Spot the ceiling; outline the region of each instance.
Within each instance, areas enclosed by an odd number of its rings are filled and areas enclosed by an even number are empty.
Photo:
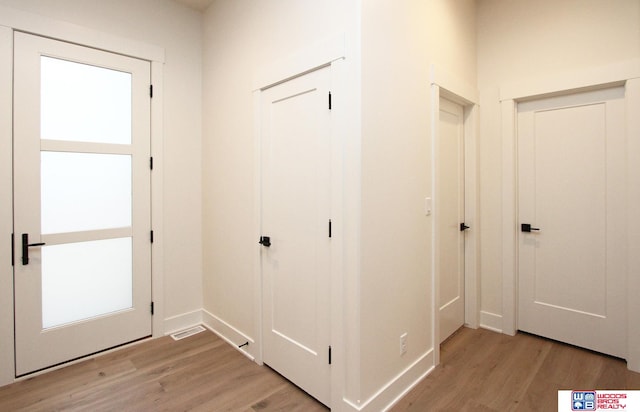
[[[215,0],[174,0],[180,3],[184,4],[196,10],[203,11],[205,11],[210,4]]]

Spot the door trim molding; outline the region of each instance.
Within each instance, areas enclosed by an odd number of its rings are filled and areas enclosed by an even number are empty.
[[[634,59],[605,66],[594,67],[570,72],[560,73],[503,86],[500,91],[502,151],[502,326],[503,333],[514,336],[517,331],[517,279],[518,275],[517,266],[518,261],[517,246],[518,233],[517,216],[517,178],[518,168],[517,161],[516,118],[518,102],[531,99],[594,89],[615,85],[625,85],[627,113],[636,113],[640,111],[640,59]],[[627,116],[628,166],[628,220],[640,218],[640,211],[630,205],[637,205],[634,201],[640,201],[640,189],[637,188],[640,174],[639,157],[637,153],[640,149],[640,120],[635,116]],[[628,349],[627,360],[629,369],[640,371],[640,326],[635,318],[628,316]],[[628,275],[627,296],[627,308],[628,314],[640,312],[640,304],[635,301],[640,292],[640,279]],[[628,242],[628,274],[637,273],[640,268],[640,259],[638,255],[638,235],[630,232]]]
[[[581,69],[554,73],[550,75],[526,79],[522,81],[507,83],[500,86],[500,101],[514,100],[515,101],[546,97],[554,94],[582,90],[609,84],[623,82],[627,80],[640,77],[640,57],[607,65],[590,67]]]
[[[627,117],[627,180],[627,193],[628,213],[627,217],[629,222],[640,222],[640,210],[637,206],[640,202],[640,116],[630,114],[640,113],[640,77],[626,81]],[[636,316],[630,315],[640,313],[640,302],[637,298],[640,293],[640,232],[636,230],[628,230],[627,283],[627,329],[628,343],[627,368],[640,373],[640,326]]]
[[[152,336],[155,338],[164,336],[165,305],[164,296],[164,207],[164,109],[164,63],[160,61],[151,61],[151,82],[154,86],[153,98],[151,100],[151,144],[150,151],[155,163],[161,167],[154,167],[151,173],[151,225],[154,235],[152,250],[151,274],[152,286],[152,298],[154,302],[154,315],[152,319]]]
[[[261,91],[324,66],[328,65],[332,62],[336,60],[345,58],[345,34],[341,33],[324,39],[294,52],[265,66],[258,68],[254,74],[253,87],[253,91]]]
[[[61,21],[0,5],[0,26],[5,26],[32,34],[39,35],[67,42],[95,48],[115,53],[150,61],[165,62],[164,48],[130,39],[124,38],[84,27],[67,22]]]
[[[0,353],[0,386],[11,383],[15,376],[13,302],[13,268],[11,264],[11,250],[10,237],[13,230],[13,197],[12,192],[8,198],[3,198],[0,210],[0,345],[3,349]],[[12,189],[12,118],[13,108],[12,93],[1,93],[0,98],[0,187]],[[0,26],[0,89],[5,90],[12,90],[13,55],[13,31],[9,28]]]
[[[159,166],[164,163],[163,136],[163,77],[165,54],[164,48],[98,31],[88,28],[26,12],[0,5],[0,57],[0,84],[7,90],[13,90],[12,76],[13,68],[13,31],[20,31],[150,61],[151,65],[151,80],[154,85],[154,95],[151,101],[151,152]],[[164,276],[163,237],[163,167],[155,167],[152,173],[151,194],[152,219],[151,223],[155,233],[152,254],[152,294],[155,304],[155,314],[152,321],[153,338],[163,336],[164,298],[163,280]],[[0,297],[0,347],[5,348],[0,355],[0,386],[15,382],[15,373],[13,319],[13,269],[10,264],[10,253],[0,251]],[[9,119],[0,126],[0,147],[12,148],[12,124],[13,112],[12,93],[0,96],[0,118]],[[13,229],[13,195],[7,200],[7,207],[0,208],[0,239],[9,239]],[[1,162],[0,171],[0,182],[5,187],[12,187],[12,171],[11,152],[3,150],[0,154],[0,160],[8,155],[10,160]]]
[[[465,221],[471,228],[465,236],[465,325],[475,329],[480,326],[480,285],[478,273],[479,263],[479,247],[480,221],[478,213],[479,200],[478,195],[478,135],[478,92],[476,88],[457,78],[449,72],[432,65],[431,72],[431,147],[432,203],[435,205],[437,190],[436,176],[438,161],[436,154],[439,131],[439,121],[440,97],[446,98],[464,106],[464,147]],[[440,306],[439,291],[439,280],[437,276],[437,260],[438,246],[436,229],[434,223],[432,233],[432,280],[433,318],[432,323],[434,328],[432,332],[435,364],[439,364],[440,358],[439,343],[440,339],[438,310]],[[435,207],[431,216],[435,223],[438,211]]]

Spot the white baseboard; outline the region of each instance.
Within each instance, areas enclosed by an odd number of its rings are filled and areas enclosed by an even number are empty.
[[[164,328],[164,335],[169,335],[176,332],[198,325],[202,324],[202,310],[199,309],[194,311],[185,313],[165,319],[163,324]]]
[[[257,361],[258,357],[256,353],[258,349],[254,344],[255,340],[221,319],[204,309],[202,311],[202,324],[217,335],[235,348],[244,355],[253,361]],[[248,342],[248,345],[240,347],[240,346]]]
[[[347,399],[343,399],[345,410],[372,412],[385,411],[390,409],[404,396],[434,370],[435,366],[434,361],[434,351],[431,349],[385,385],[367,400],[359,405],[357,405]]]
[[[480,311],[480,327],[486,329],[491,330],[495,332],[501,333],[503,332],[502,325],[502,315],[499,315],[484,311]]]

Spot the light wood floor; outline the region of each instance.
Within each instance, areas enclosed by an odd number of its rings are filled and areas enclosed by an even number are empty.
[[[520,333],[513,337],[481,329],[475,330],[462,328],[441,346],[441,364],[397,404],[391,411],[472,411],[476,412],[499,411],[557,411],[557,391],[561,389],[640,389],[640,374],[628,371],[624,361],[532,335]]]
[[[179,341],[167,337],[143,343],[0,388],[0,411],[237,411],[328,411],[325,407],[270,369],[251,362],[211,332],[207,331]],[[640,389],[640,374],[627,371],[624,361],[526,334],[511,337],[484,330],[474,330],[463,328],[442,345],[441,364],[398,403],[392,411],[556,411],[558,389]]]
[[[210,331],[206,331],[178,341],[164,337],[83,361],[73,365],[0,388],[0,411],[163,411],[328,411],[325,407],[267,367],[262,367],[249,360]]]

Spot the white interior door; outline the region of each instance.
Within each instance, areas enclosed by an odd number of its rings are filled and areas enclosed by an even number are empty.
[[[150,63],[144,61],[31,35],[15,33],[14,100],[14,160],[15,316],[16,372],[18,376],[151,335],[150,206],[150,103],[149,99]]]
[[[261,110],[262,114],[261,136],[262,176],[262,232],[269,240],[262,239],[263,313],[263,361],[323,403],[329,404],[330,394],[329,346],[330,328],[329,288],[330,282],[330,141],[328,96],[329,92],[330,68],[323,68],[273,87],[262,92]]]
[[[625,116],[624,87],[608,89],[549,98],[518,104],[519,218],[522,226],[519,241],[519,329],[601,352],[621,357],[626,356],[626,255],[627,233],[625,189]]]
[[[460,105],[444,98],[440,98],[440,107],[437,152],[437,194],[436,198],[437,268],[439,279],[439,293],[440,343],[447,338],[464,324],[465,295],[464,290],[464,138],[464,108]]]

